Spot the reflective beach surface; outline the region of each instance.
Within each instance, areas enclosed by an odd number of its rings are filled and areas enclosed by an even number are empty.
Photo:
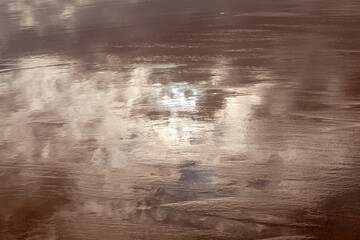
[[[360,240],[360,2],[356,0],[276,0],[270,1],[246,0],[1,0],[0,5],[0,239],[72,239],[157,239],[293,239]]]

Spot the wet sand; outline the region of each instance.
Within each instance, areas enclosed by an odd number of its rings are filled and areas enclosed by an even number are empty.
[[[0,4],[0,239],[246,239],[323,239],[356,240],[360,238],[360,2],[355,0],[271,1],[249,0],[147,0],[28,0],[2,0]]]

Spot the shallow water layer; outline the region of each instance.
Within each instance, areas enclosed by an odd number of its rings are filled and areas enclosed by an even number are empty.
[[[0,239],[278,239],[360,239],[360,2],[356,0],[295,0],[291,1],[229,0],[142,0],[2,0],[0,4]]]

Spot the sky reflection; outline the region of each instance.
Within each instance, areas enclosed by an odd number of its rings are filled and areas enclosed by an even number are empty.
[[[360,46],[357,42],[360,4],[355,1],[292,1],[228,0],[171,1],[165,0],[135,1],[92,0],[24,1],[4,0],[0,5],[0,207],[0,230],[0,239],[175,239],[330,239],[358,239],[359,193],[358,187],[359,127],[359,60]]]

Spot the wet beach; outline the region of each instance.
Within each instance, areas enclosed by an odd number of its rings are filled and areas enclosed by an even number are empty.
[[[352,240],[360,240],[360,2],[356,0],[276,0],[270,1],[246,0],[1,0],[0,5],[0,239],[63,239],[78,240],[106,239],[189,240],[193,239]]]

